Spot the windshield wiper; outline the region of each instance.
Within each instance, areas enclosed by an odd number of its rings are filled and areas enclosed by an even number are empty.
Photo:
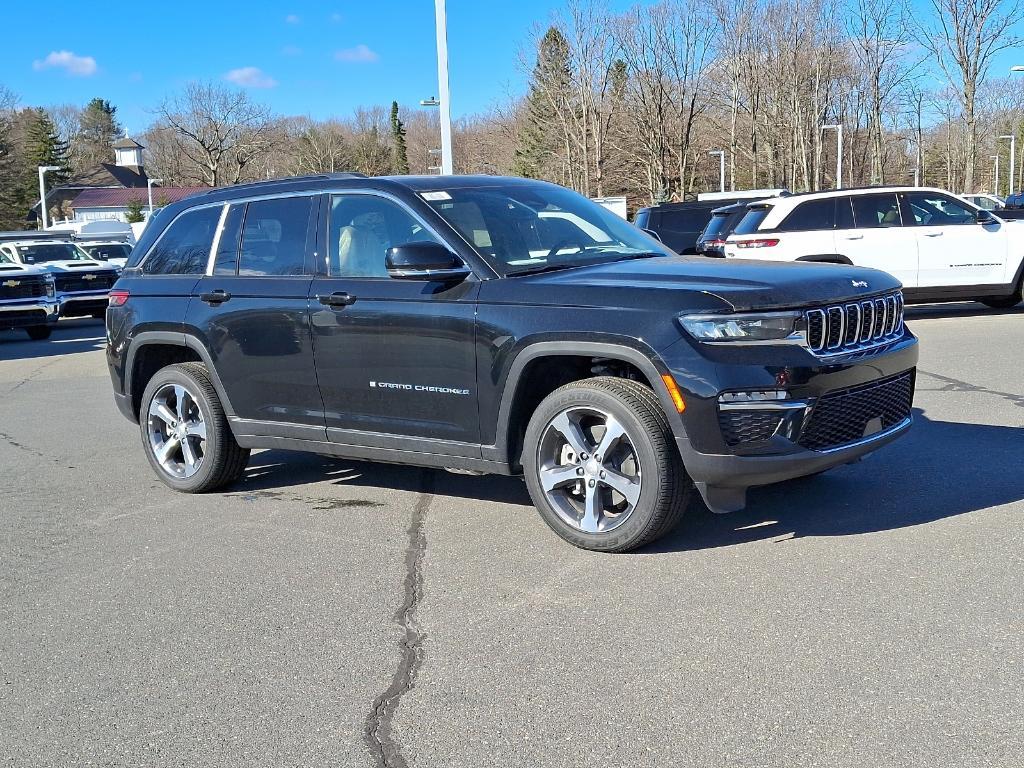
[[[628,254],[613,260],[617,262],[647,258],[660,257],[664,257],[668,254],[652,251],[645,252],[641,252]]]
[[[584,266],[586,264],[578,263],[570,263],[566,264],[552,264],[525,269],[515,271],[507,274],[508,277],[512,277],[549,272],[558,271]]]

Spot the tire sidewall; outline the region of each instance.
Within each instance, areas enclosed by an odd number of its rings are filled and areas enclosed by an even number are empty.
[[[163,482],[175,490],[191,492],[205,484],[217,467],[217,454],[221,449],[219,441],[220,436],[216,427],[215,416],[202,386],[192,374],[173,366],[157,372],[152,378],[144,391],[139,413],[139,419],[142,442],[146,456],[157,475]],[[204,456],[200,469],[189,478],[179,478],[167,473],[157,460],[150,445],[149,428],[149,409],[152,401],[158,391],[168,384],[176,384],[186,387],[201,411],[207,432]]]
[[[533,501],[545,523],[563,538],[578,547],[595,550],[620,550],[629,548],[631,542],[641,539],[649,527],[651,517],[656,514],[661,492],[659,480],[666,470],[660,463],[647,429],[637,415],[615,395],[595,387],[581,387],[554,393],[542,402],[532,416],[524,440],[523,464],[525,479]],[[636,453],[641,469],[641,492],[639,500],[629,518],[612,530],[594,534],[587,534],[567,524],[548,501],[539,479],[541,439],[550,424],[560,412],[574,407],[599,409],[612,415],[623,425]]]

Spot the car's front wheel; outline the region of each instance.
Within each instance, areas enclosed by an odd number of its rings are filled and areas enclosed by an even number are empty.
[[[176,490],[193,493],[212,491],[234,482],[242,475],[249,458],[249,450],[241,448],[236,442],[217,394],[205,366],[199,363],[183,363],[165,367],[156,373],[148,384],[142,398],[139,416],[142,442],[148,459],[161,480]]]
[[[693,485],[682,467],[668,423],[654,392],[634,381],[609,377],[597,377],[564,385],[542,401],[532,416],[524,440],[523,467],[530,494],[544,521],[562,538],[579,547],[598,551],[623,552],[641,547],[670,531],[678,522],[686,508]]]

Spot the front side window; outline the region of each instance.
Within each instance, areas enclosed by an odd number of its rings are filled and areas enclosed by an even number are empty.
[[[436,242],[436,238],[413,216],[399,204],[380,196],[360,194],[332,195],[330,213],[328,266],[330,275],[342,277],[388,278],[385,259],[389,248],[414,242]]]
[[[197,275],[205,272],[215,231],[223,206],[212,206],[187,211],[174,220],[152,248],[142,264],[143,271],[148,274],[178,274]]]
[[[902,226],[902,222],[897,194],[889,194],[852,196],[852,201],[856,228],[874,228],[897,227]]]
[[[78,246],[70,243],[39,243],[33,244],[16,246],[19,262],[30,265],[61,261],[87,260],[91,257]]]
[[[779,231],[791,232],[825,230],[832,230],[835,225],[835,215],[836,201],[833,197],[824,199],[808,201],[800,204],[788,215],[778,227]]]
[[[673,256],[665,246],[612,212],[576,193],[556,186],[540,183],[496,184],[487,186],[458,188],[422,193],[423,199],[463,237],[469,245],[501,274],[510,275],[544,269],[563,268],[649,256]]]
[[[926,192],[907,192],[906,197],[912,211],[915,224],[921,226],[939,226],[971,224],[976,223],[976,216],[973,210],[963,204],[943,195]]]
[[[246,208],[242,232],[238,264],[238,274],[244,276],[295,276],[306,274],[306,246],[313,200],[310,196],[288,197],[250,202]]]

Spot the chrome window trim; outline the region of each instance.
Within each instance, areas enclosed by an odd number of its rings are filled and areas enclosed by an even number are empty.
[[[719,402],[718,405],[720,411],[742,411],[751,410],[782,411],[804,409],[811,407],[813,401],[805,400],[797,400],[777,401],[766,400],[762,401],[753,401]]]
[[[145,273],[144,266],[150,257],[152,252],[165,236],[178,219],[187,214],[202,209],[226,205],[226,201],[219,201],[190,206],[181,211],[166,225],[161,233],[149,248],[144,256],[133,268],[138,269]],[[149,277],[180,277],[182,273],[162,273],[154,275],[146,275]]]
[[[213,276],[214,263],[219,246],[227,216],[231,205],[230,203],[225,203],[223,207],[211,245],[206,268],[204,275],[208,276]]]

